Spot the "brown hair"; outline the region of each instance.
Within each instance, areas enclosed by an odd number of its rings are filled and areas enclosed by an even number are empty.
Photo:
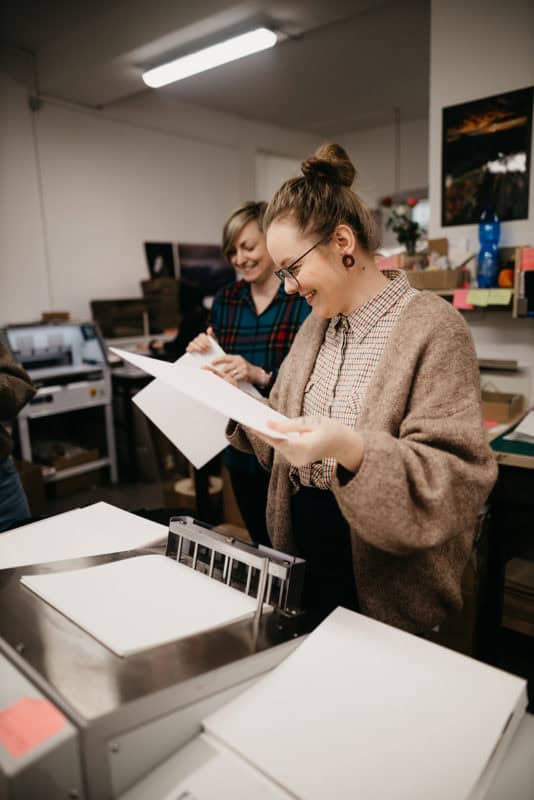
[[[279,217],[293,217],[301,231],[314,235],[319,239],[325,239],[332,235],[338,225],[343,224],[349,225],[355,232],[362,247],[369,252],[374,252],[378,246],[378,234],[372,214],[360,197],[350,188],[356,176],[356,171],[346,152],[340,145],[331,143],[320,146],[313,156],[303,161],[301,166],[302,176],[287,180],[274,195],[267,208],[263,222],[265,231]]]
[[[249,201],[235,209],[225,223],[223,228],[222,247],[224,256],[229,260],[232,251],[235,245],[235,241],[239,233],[245,225],[252,221],[256,221],[261,231],[263,225],[264,215],[267,208],[267,203],[263,201],[257,202]]]

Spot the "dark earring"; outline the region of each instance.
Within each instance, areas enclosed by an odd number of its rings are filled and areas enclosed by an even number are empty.
[[[345,254],[342,258],[342,263],[346,268],[350,268],[355,265],[355,261],[354,257],[350,254]]]

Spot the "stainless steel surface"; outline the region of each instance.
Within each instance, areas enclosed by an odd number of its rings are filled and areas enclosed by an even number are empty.
[[[171,753],[181,735],[193,736],[199,729],[205,703],[217,705],[228,693],[253,680],[279,663],[296,645],[298,616],[274,611],[261,617],[255,630],[252,618],[189,637],[124,658],[117,656],[20,583],[21,575],[57,572],[96,565],[149,553],[162,553],[163,546],[109,555],[0,571],[0,652],[77,726],[88,800],[106,800],[111,797],[113,781],[123,789],[142,774],[137,769],[149,770]],[[114,771],[113,746],[119,741],[146,742],[144,759],[119,772]],[[156,736],[173,717],[175,721],[174,737]],[[265,566],[271,562],[265,557],[254,557]],[[211,536],[204,528],[203,536]]]
[[[61,696],[63,707],[74,716],[88,722],[112,713],[121,706],[251,656],[291,637],[274,619],[262,620],[256,648],[254,648],[251,621],[244,621],[152,649],[127,658],[118,657],[18,582],[22,575],[53,572],[96,565],[149,552],[162,552],[158,547],[119,554],[0,571],[0,646],[13,658],[17,653],[22,656],[21,665],[31,673],[35,673]]]

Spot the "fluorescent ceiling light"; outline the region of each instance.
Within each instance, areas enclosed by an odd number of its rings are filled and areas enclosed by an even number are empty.
[[[241,35],[237,36],[147,71],[142,76],[145,83],[152,88],[157,88],[252,54],[274,46],[277,41],[277,34],[265,27],[261,27]]]

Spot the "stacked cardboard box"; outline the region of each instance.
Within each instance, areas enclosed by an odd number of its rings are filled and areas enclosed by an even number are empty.
[[[141,282],[144,300],[148,311],[150,328],[151,332],[161,332],[168,328],[176,328],[179,323],[179,280],[174,278],[158,278]]]
[[[506,569],[503,614],[503,626],[534,637],[534,562],[518,558],[514,558],[509,561]]]
[[[31,513],[33,517],[38,517],[46,513],[46,497],[41,465],[21,460],[17,460],[15,463],[27,498]]]
[[[509,422],[517,418],[523,410],[525,401],[523,395],[507,393],[495,391],[482,390],[482,407],[484,419],[504,423]]]

